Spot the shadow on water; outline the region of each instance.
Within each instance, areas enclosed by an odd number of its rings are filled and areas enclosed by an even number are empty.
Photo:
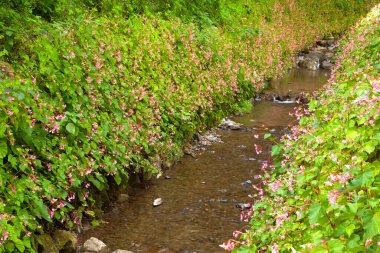
[[[243,183],[249,179],[253,183],[257,183],[256,175],[260,174],[260,167],[263,161],[269,159],[272,143],[263,140],[263,135],[270,132],[279,138],[286,128],[294,119],[288,115],[293,111],[295,104],[281,104],[264,101],[255,103],[252,112],[232,119],[242,124],[248,129],[239,131],[217,130],[217,134],[221,136],[223,143],[213,145],[195,157],[185,156],[172,168],[165,173],[172,179],[162,179],[153,180],[149,188],[132,192],[127,203],[115,204],[112,208],[103,218],[107,223],[95,229],[88,230],[79,237],[81,243],[93,236],[103,241],[112,249],[126,249],[138,252],[224,252],[218,245],[232,237],[232,232],[245,227],[247,223],[240,221],[240,209],[235,207],[237,203],[243,203],[252,201],[248,196],[253,191],[252,186]],[[318,88],[327,81],[328,76],[327,72],[318,71],[314,72],[300,69],[293,69],[287,76],[280,80],[272,81],[272,87],[279,92],[289,92],[311,91]],[[159,197],[163,199],[163,204],[158,207],[152,207],[152,200]],[[256,155],[254,144],[260,145],[263,149],[263,153]],[[259,134],[258,140],[254,137]]]

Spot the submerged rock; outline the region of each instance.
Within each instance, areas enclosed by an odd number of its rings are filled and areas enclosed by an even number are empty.
[[[94,237],[92,237],[86,241],[83,246],[83,251],[88,252],[105,253],[109,253],[110,251],[110,250],[105,243],[98,239]]]
[[[119,203],[122,203],[128,201],[129,197],[129,195],[127,194],[120,194],[117,199],[118,204]]]

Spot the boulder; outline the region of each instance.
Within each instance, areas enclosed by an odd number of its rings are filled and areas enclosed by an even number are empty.
[[[299,61],[299,65],[302,69],[303,68],[311,70],[317,70],[319,67],[319,59],[314,57],[306,57]]]
[[[325,53],[327,53],[327,49],[326,52],[318,51],[319,50],[314,50],[312,51],[304,57],[307,58],[316,58],[321,62],[327,59],[327,57]]]
[[[83,246],[83,251],[87,252],[100,253],[109,253],[110,251],[110,250],[105,243],[98,239],[94,237],[92,237],[86,241]]]

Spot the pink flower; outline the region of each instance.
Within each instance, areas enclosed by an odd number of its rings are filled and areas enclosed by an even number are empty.
[[[329,191],[328,195],[328,199],[331,204],[334,205],[335,205],[337,200],[340,195],[338,191],[336,190],[331,190],[333,191]]]
[[[371,245],[373,241],[373,239],[367,239],[365,243],[365,247],[367,247]]]
[[[257,154],[263,153],[262,152],[262,151],[261,147],[256,144],[254,144],[255,149],[256,153]]]
[[[272,252],[270,253],[279,253],[279,248],[277,244],[275,242],[272,247]]]
[[[4,232],[2,237],[2,241],[3,239],[4,241],[8,239],[9,233],[8,232]]]
[[[221,245],[218,246],[222,248],[226,250],[227,250],[231,251],[230,250],[234,249],[234,243],[231,241],[227,241],[229,242],[225,242]]]

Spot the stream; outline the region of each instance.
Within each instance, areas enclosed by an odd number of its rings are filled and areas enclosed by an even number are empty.
[[[121,249],[130,250],[134,252],[158,252],[162,253],[187,252],[226,252],[218,246],[232,237],[232,232],[246,227],[247,223],[239,220],[241,209],[235,206],[240,203],[253,202],[248,195],[254,193],[251,184],[259,183],[260,168],[263,162],[270,159],[270,153],[273,143],[263,139],[264,134],[269,132],[278,139],[285,132],[288,125],[296,121],[289,115],[297,104],[291,103],[279,103],[263,100],[254,102],[252,112],[239,116],[231,117],[233,121],[243,124],[243,130],[226,130],[218,129],[214,132],[223,141],[209,146],[204,150],[197,152],[195,156],[186,155],[182,158],[171,168],[165,172],[165,176],[151,181],[146,189],[134,189],[130,192],[128,201],[121,203],[115,203],[102,218],[107,223],[93,229],[89,229],[79,236],[80,244],[92,236],[98,238],[107,244],[112,250]],[[327,82],[329,71],[320,70],[312,71],[298,68],[294,68],[282,79],[272,81],[271,86],[275,93],[284,96],[291,90],[292,95],[302,92],[310,92],[317,89]],[[162,198],[163,203],[157,207],[152,207],[152,201],[157,198]],[[263,151],[260,155],[256,154],[254,144],[259,145]]]

